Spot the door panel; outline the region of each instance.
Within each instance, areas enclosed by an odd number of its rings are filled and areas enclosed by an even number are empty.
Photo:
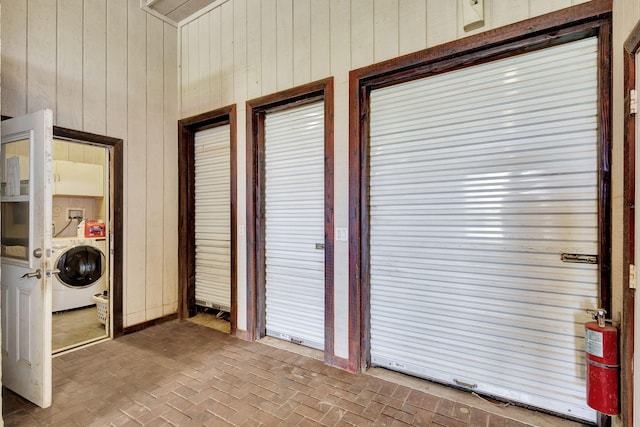
[[[370,232],[370,351],[371,363],[591,421],[596,415],[585,403],[584,322],[590,320],[586,310],[598,307],[598,260],[600,243],[598,225],[598,43],[596,37],[371,91],[369,196]],[[578,258],[585,263],[566,262]]]
[[[324,102],[315,103],[267,114],[265,120],[265,211],[266,315],[266,331],[268,335],[318,349],[324,349],[324,122]]]
[[[195,292],[196,304],[228,312],[231,312],[231,169],[230,154],[231,150],[230,133],[230,124],[196,132],[194,144],[195,158],[194,164],[195,176],[195,244],[196,248],[195,273]]]
[[[1,285],[2,289],[2,381],[3,385],[43,408],[50,406],[52,393],[51,350],[51,234],[52,230],[51,181],[52,111],[44,110],[29,115],[2,122],[2,142],[0,156],[1,197],[2,215],[1,227],[2,255]]]

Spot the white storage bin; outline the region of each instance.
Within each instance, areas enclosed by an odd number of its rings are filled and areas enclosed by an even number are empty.
[[[92,298],[96,303],[98,318],[101,324],[105,325],[108,319],[108,310],[109,298],[107,294],[95,294]]]

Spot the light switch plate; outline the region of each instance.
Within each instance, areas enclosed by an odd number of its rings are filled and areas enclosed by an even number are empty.
[[[338,241],[347,241],[348,237],[347,228],[341,227],[336,227],[335,230],[335,240]]]

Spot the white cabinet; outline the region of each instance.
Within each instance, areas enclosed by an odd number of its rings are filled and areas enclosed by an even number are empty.
[[[53,161],[53,195],[104,197],[104,173],[102,165],[82,163],[60,160]]]

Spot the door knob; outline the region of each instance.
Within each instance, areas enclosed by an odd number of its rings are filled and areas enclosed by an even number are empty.
[[[27,273],[20,277],[23,278],[34,278],[41,279],[42,277],[41,270],[39,269],[38,268],[35,272]]]

